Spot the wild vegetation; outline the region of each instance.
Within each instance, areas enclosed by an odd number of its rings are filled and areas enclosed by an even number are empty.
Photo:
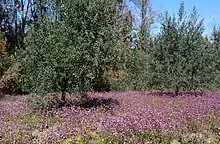
[[[51,0],[6,0],[1,3],[0,14],[0,143],[65,143],[70,144],[74,143],[81,144],[87,143],[108,144],[128,143],[159,144],[183,144],[220,143],[220,100],[219,96],[220,76],[219,57],[220,51],[220,27],[214,26],[211,36],[204,36],[204,24],[195,7],[187,14],[182,2],[176,15],[168,12],[158,13],[153,10],[149,0],[137,0],[133,1],[140,10],[140,23],[137,22],[125,2],[120,0]],[[159,33],[152,35],[153,26],[156,22],[160,24]]]
[[[134,92],[128,92],[120,93],[116,92],[104,93],[97,93],[91,92],[87,94],[90,96],[89,103],[86,101],[75,106],[51,109],[40,113],[33,113],[26,101],[26,96],[22,96],[16,97],[10,96],[0,102],[0,142],[3,143],[60,143],[67,144],[74,143],[81,144],[88,143],[107,144],[111,143],[115,144],[124,143],[137,143],[164,144],[175,143],[192,144],[211,143],[216,144],[220,142],[220,124],[219,120],[220,112],[220,102],[218,94],[207,94],[201,97],[197,97],[190,93],[177,97],[172,97],[166,94],[160,93]],[[72,97],[75,95],[66,95]]]

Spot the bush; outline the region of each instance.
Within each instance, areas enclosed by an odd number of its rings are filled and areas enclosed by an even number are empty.
[[[18,92],[20,86],[21,78],[21,73],[20,75],[21,68],[19,63],[15,62],[13,65],[6,70],[0,80],[0,92],[2,92],[4,94],[11,94],[17,92]]]
[[[20,64],[15,60],[14,55],[8,55],[9,51],[10,50],[6,49],[6,43],[3,39],[3,36],[1,32],[0,34],[0,91],[1,95],[0,97],[4,95],[5,94],[11,94],[20,91],[18,91],[20,86],[21,74],[20,75],[21,69]]]
[[[1,37],[0,42],[0,78],[2,76],[4,71],[8,68],[9,62],[8,64],[8,59],[5,44],[6,46],[6,42],[3,40],[2,39],[1,35],[2,35],[0,32],[0,39]]]

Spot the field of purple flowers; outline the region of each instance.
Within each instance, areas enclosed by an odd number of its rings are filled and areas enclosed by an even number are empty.
[[[207,94],[200,96],[195,96],[192,94],[186,94],[177,97],[173,97],[166,94],[156,93],[135,92],[117,93],[88,93],[94,101],[91,105],[85,104],[80,107],[65,107],[41,113],[32,113],[29,107],[26,103],[26,96],[8,96],[0,101],[0,143],[34,143],[38,144],[49,143],[59,143],[68,144],[75,143],[79,144],[92,143],[102,144],[125,143],[135,143],[151,144],[152,143],[191,144],[211,143],[216,144],[220,143],[220,94]]]

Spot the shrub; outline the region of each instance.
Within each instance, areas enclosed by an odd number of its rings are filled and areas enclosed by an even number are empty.
[[[21,69],[20,64],[15,60],[14,55],[9,55],[8,49],[6,49],[6,43],[3,39],[3,37],[1,33],[0,34],[0,93],[2,93],[2,95],[7,94],[11,94],[17,92],[18,92],[19,86],[20,86],[21,74],[20,75]]]
[[[2,41],[1,32],[0,35],[0,39],[1,37],[0,42],[0,78],[2,76],[4,71],[7,69],[8,65],[8,60],[7,56],[6,47],[5,48],[6,43],[3,39]]]
[[[6,70],[0,80],[0,92],[4,93],[5,94],[11,94],[17,92],[18,92],[19,86],[20,86],[21,78],[21,73],[20,75],[21,68],[19,63],[15,62],[13,65]]]

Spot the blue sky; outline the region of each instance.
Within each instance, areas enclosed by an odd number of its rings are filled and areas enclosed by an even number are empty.
[[[185,4],[185,8],[187,13],[190,13],[191,9],[192,11],[193,6],[197,6],[196,7],[201,19],[204,19],[205,30],[204,34],[206,35],[207,34],[209,35],[212,29],[213,24],[220,24],[220,0],[151,0],[151,2],[153,9],[160,12],[164,12],[167,10],[170,14],[177,13],[179,8],[180,3],[183,1]],[[133,0],[127,0],[127,3],[132,10],[135,15],[139,15],[136,13],[139,13],[138,9],[131,1]]]

